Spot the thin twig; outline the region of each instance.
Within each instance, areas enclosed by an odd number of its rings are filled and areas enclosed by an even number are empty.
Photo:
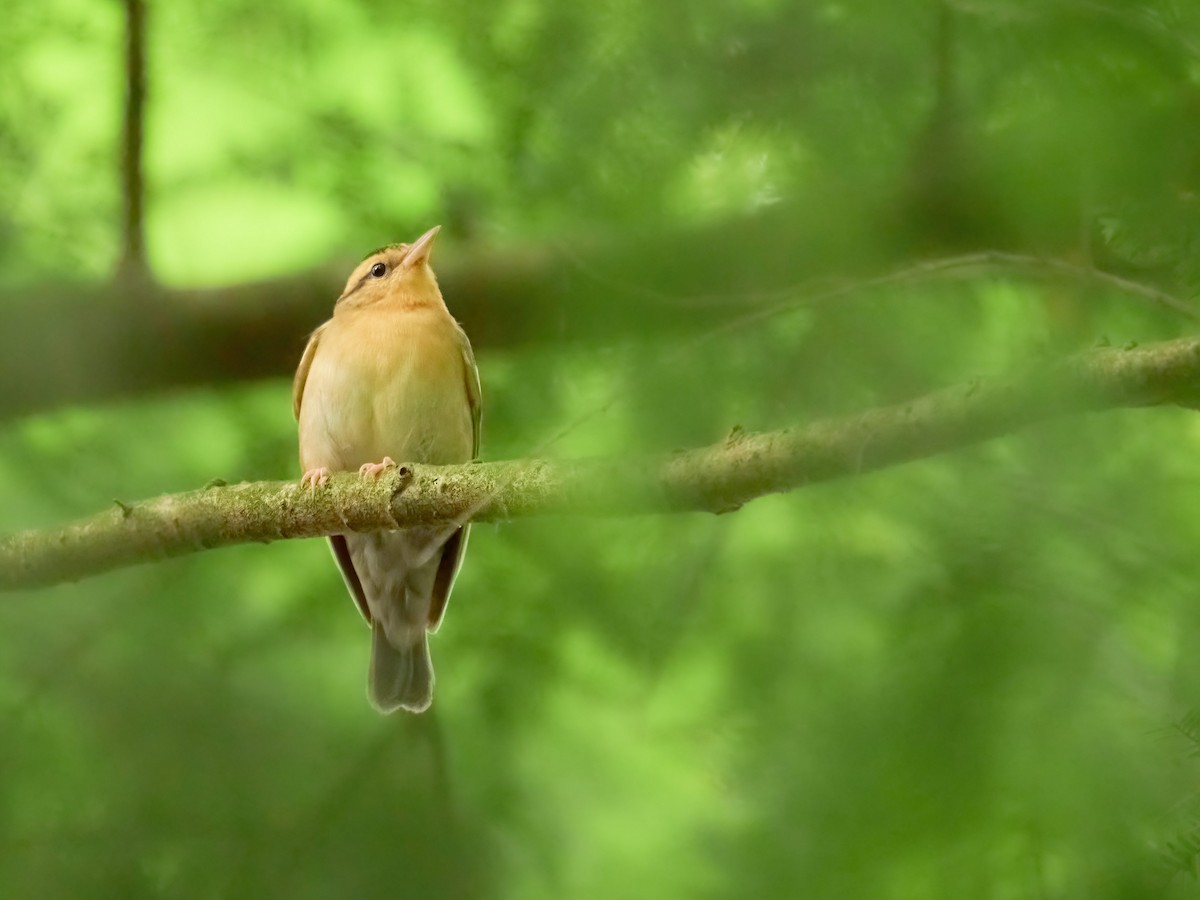
[[[739,328],[797,310],[824,305],[854,294],[863,294],[878,289],[968,273],[972,270],[1016,269],[1032,275],[1064,277],[1109,287],[1172,311],[1194,322],[1200,322],[1200,311],[1190,303],[1162,290],[1107,272],[1073,264],[1063,260],[997,251],[982,251],[973,253],[924,261],[870,279],[850,281],[820,290],[808,290],[803,285],[783,290],[774,295],[779,301],[740,317],[726,325],[727,329]]]

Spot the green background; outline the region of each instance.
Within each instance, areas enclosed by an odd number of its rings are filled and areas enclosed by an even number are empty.
[[[440,680],[431,714],[379,718],[364,692],[368,637],[320,541],[222,549],[0,600],[0,897],[1142,898],[1195,896],[1200,810],[1200,420],[1192,410],[1099,413],[885,471],[755,501],[733,514],[596,520],[543,519],[478,527],[433,655]],[[475,272],[480,296],[510,260],[552,273],[500,314],[542,323],[526,341],[471,328],[485,388],[483,458],[636,454],[719,441],[735,426],[758,431],[850,412],[1099,343],[1148,342],[1194,332],[1195,322],[1085,277],[1040,278],[1001,265],[907,278],[803,308],[804,299],[914,263],[987,248],[1094,266],[1190,300],[1200,282],[1200,11],[1196,4],[1004,0],[936,2],[375,2],[215,0],[150,4],[145,158],[148,264],[169,289],[241,285],[303,275],[332,303],[352,265],[371,248],[443,225],[435,265]],[[137,314],[109,284],[120,257],[123,6],[98,0],[12,1],[0,29],[0,299],[10,335],[77,327],[68,302],[52,325],[28,312],[37,292],[97,289],[115,330]],[[226,481],[297,477],[289,377],[175,385],[167,352],[159,379],[82,401],[70,390],[0,423],[0,529],[48,525],[129,500]],[[69,361],[48,356],[2,384],[11,396],[49,383]],[[280,346],[298,360],[304,337],[280,333]]]

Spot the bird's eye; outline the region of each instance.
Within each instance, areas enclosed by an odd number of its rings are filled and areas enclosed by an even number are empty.
[[[381,262],[377,262],[371,267],[370,274],[377,279],[383,277],[386,272],[386,265]]]

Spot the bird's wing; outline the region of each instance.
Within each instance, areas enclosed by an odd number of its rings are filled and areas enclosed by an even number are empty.
[[[442,621],[454,583],[463,561],[468,542],[470,527],[469,523],[456,530],[447,541],[444,547],[435,578],[428,623],[429,630],[436,631]],[[478,370],[470,343],[465,334],[459,329],[460,346],[462,351],[463,369],[466,393],[472,418],[473,440],[472,457],[477,458],[479,454],[482,413],[481,385]]]
[[[473,447],[472,454],[473,458],[477,458],[479,453],[482,413],[481,383],[478,370],[470,343],[460,327],[459,332],[460,344],[463,358],[467,397],[471,409],[473,428]]]
[[[299,420],[304,389],[307,379],[317,348],[321,334],[328,324],[328,322],[315,330],[310,337],[303,353],[293,381],[293,409],[294,417]]]
[[[371,614],[362,582],[353,564],[346,536],[342,535],[333,535],[328,538],[332,553],[344,580],[346,587],[368,626],[373,625],[373,618]]]
[[[369,626],[373,623],[362,583],[354,567],[344,535],[334,535],[329,537],[329,545],[347,588],[360,612]],[[329,323],[325,323],[312,333],[304,350],[293,381],[293,408],[294,416],[299,419],[305,385],[318,345],[320,336]]]

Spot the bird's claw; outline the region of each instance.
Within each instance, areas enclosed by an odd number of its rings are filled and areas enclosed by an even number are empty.
[[[361,466],[359,470],[359,476],[364,479],[369,478],[377,479],[387,469],[396,467],[396,462],[386,455],[380,463],[366,463]]]
[[[302,488],[306,488],[310,490],[314,490],[318,487],[323,487],[328,481],[331,475],[330,470],[326,467],[317,467],[306,471],[303,475],[300,482]]]

